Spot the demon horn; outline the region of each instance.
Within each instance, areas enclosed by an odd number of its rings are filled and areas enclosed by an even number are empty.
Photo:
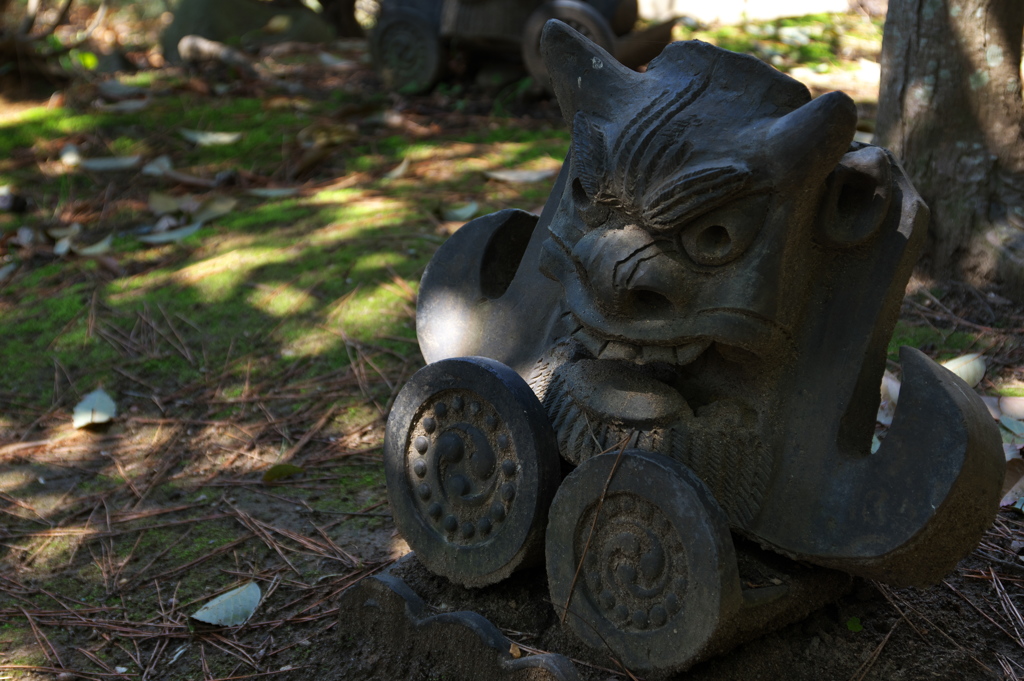
[[[541,37],[540,50],[551,78],[551,84],[565,119],[572,126],[576,111],[605,111],[610,102],[631,101],[630,91],[635,91],[642,76],[619,63],[612,55],[566,24],[552,18],[545,24]]]
[[[785,178],[789,183],[801,182],[810,177],[819,177],[832,170],[848,149],[856,130],[857,116],[856,106],[851,98],[844,93],[836,91],[825,94],[776,120],[767,130],[765,144],[765,157],[772,168],[774,177]]]

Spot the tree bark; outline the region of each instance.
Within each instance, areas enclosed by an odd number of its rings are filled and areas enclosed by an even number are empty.
[[[1021,46],[1024,33],[1024,3],[1020,0],[891,0],[884,31],[877,131],[878,143],[893,150],[902,160],[917,188],[931,208],[932,221],[925,264],[934,275],[976,282],[990,280],[1001,268],[999,248],[992,248],[1024,233],[1024,108],[1021,91]]]

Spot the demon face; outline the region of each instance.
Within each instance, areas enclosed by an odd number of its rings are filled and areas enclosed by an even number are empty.
[[[756,60],[696,42],[673,44],[640,75],[569,39],[548,44],[548,60],[583,62],[583,72],[565,69],[576,77],[554,79],[554,87],[573,134],[568,178],[539,261],[541,272],[561,285],[571,331],[568,340],[542,364],[534,388],[543,395],[565,456],[576,463],[621,441],[682,460],[699,472],[723,502],[736,519],[755,513],[773,467],[764,432],[772,412],[767,393],[775,373],[793,355],[792,330],[804,311],[800,305],[810,272],[801,269],[817,239],[815,219],[829,175],[849,148],[857,116],[851,100],[838,92],[811,103],[805,87]]]

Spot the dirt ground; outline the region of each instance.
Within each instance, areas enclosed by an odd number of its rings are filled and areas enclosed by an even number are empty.
[[[895,681],[1015,679],[1024,671],[1024,652],[1020,642],[1021,622],[1014,602],[1024,579],[1024,569],[1000,564],[1001,576],[985,553],[1020,542],[1024,528],[1019,519],[1004,513],[984,541],[984,548],[962,562],[955,573],[930,589],[895,589],[863,580],[854,580],[845,596],[801,619],[746,643],[670,678],[682,681],[861,680]],[[472,609],[490,618],[522,652],[557,652],[572,658],[583,681],[630,677],[609,654],[582,648],[570,631],[559,624],[553,608],[548,603],[543,569],[528,570],[499,585],[476,591],[455,587],[413,562],[395,571],[426,600],[431,613]],[[323,649],[315,666],[318,677],[326,680],[406,678],[410,679],[473,678],[459,674],[449,661],[459,659],[459,648],[435,641],[433,664],[424,664],[422,659],[401,659],[403,648],[371,637],[371,646],[358,634],[366,629],[366,623],[341,622],[334,646]],[[378,652],[388,650],[385,661]]]

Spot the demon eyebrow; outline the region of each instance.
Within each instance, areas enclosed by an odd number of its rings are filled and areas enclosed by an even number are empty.
[[[646,222],[656,228],[670,228],[720,206],[746,190],[753,174],[746,168],[733,165],[695,170],[662,183],[653,195],[643,198],[641,212]]]

